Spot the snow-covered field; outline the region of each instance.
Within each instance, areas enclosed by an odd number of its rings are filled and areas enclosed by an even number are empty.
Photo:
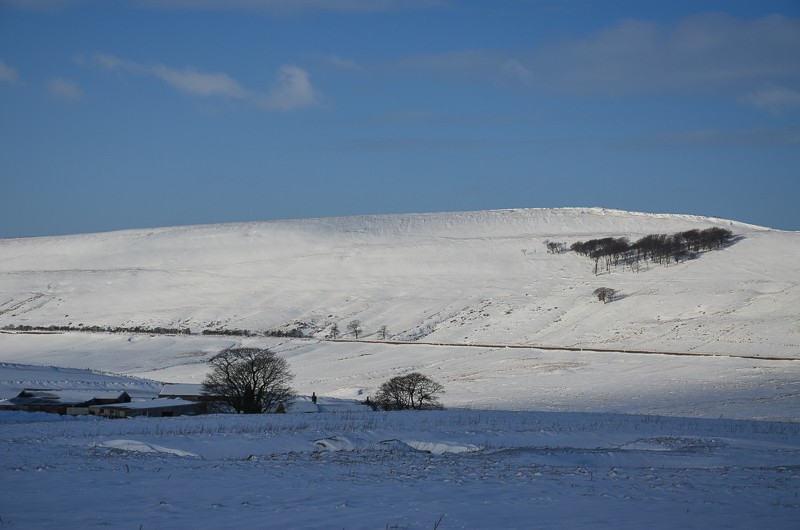
[[[558,209],[367,217],[188,227],[0,241],[0,326],[99,326],[191,328],[192,336],[133,333],[0,333],[0,398],[12,397],[23,388],[122,389],[138,400],[156,396],[160,382],[202,382],[209,358],[223,348],[239,344],[273,348],[289,361],[299,394],[321,396],[317,414],[304,397],[284,416],[213,416],[116,420],[0,412],[0,526],[12,528],[221,528],[442,528],[798,528],[800,522],[800,235],[717,219],[586,209]],[[677,264],[593,275],[591,262],[574,254],[548,255],[544,242],[667,233],[712,226],[730,228],[738,238],[732,245]],[[390,377],[414,370],[443,383],[445,412],[375,413],[357,404]],[[200,335],[201,330],[221,328],[257,331],[303,329],[308,339]],[[334,322],[342,333],[354,318],[365,326],[362,339],[324,340]],[[591,292],[602,285],[620,290],[620,298],[604,306]],[[389,327],[389,341],[376,341],[381,325]]]
[[[0,334],[0,362],[87,368],[167,382],[201,383],[209,369],[206,360],[224,348],[235,345],[269,347],[286,358],[295,376],[293,386],[302,394],[316,394],[347,399],[363,399],[375,393],[381,383],[394,376],[418,370],[444,384],[446,392],[441,399],[446,406],[499,410],[530,410],[678,415],[697,417],[800,421],[800,360],[777,360],[719,356],[682,356],[604,352],[544,350],[529,348],[445,346],[328,341],[311,339],[239,338],[83,333],[76,332],[50,335]],[[9,376],[10,383],[4,383],[0,371],[0,399],[27,387],[41,387],[42,383],[34,378]]]
[[[0,413],[3,436],[0,440],[2,496],[0,512],[3,528],[363,528],[495,528],[797,528],[800,520],[800,423],[787,423],[666,417],[645,415],[450,410],[414,413],[350,412],[243,417],[230,415],[152,419],[109,420],[91,417],[66,418],[40,413]]]

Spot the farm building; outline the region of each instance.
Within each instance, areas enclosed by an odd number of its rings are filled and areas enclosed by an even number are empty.
[[[141,416],[152,417],[170,417],[175,416],[201,414],[206,411],[206,404],[194,401],[190,401],[178,398],[158,398],[146,401],[112,404],[95,405],[88,408],[91,414],[112,418],[124,418]]]
[[[78,390],[30,389],[24,389],[16,396],[10,399],[0,401],[0,410],[13,410],[31,412],[46,412],[62,414],[81,415],[89,414],[91,405],[123,404],[131,401],[130,395],[123,391],[102,392]]]
[[[200,384],[168,383],[164,383],[159,393],[159,398],[180,398],[188,401],[203,402],[207,402],[220,401],[214,396],[205,395],[203,391],[204,385]]]

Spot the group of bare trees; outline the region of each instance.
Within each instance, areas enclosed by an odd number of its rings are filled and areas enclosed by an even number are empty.
[[[363,330],[360,320],[352,320],[346,327],[347,331],[357,339],[358,339]],[[340,332],[337,322],[334,322],[331,327],[328,336],[328,338],[335,340],[339,338]]]
[[[384,410],[409,410],[440,409],[442,406],[437,396],[445,390],[441,384],[418,372],[414,372],[409,374],[395,377],[382,384],[376,396],[377,404]]]
[[[573,251],[594,260],[594,270],[596,275],[603,265],[606,271],[621,264],[637,270],[641,260],[649,260],[654,263],[665,265],[673,261],[677,263],[696,252],[718,249],[729,243],[733,237],[732,231],[717,226],[702,230],[697,229],[671,234],[653,234],[645,236],[632,243],[625,237],[617,238],[609,237],[573,243],[569,248]],[[547,242],[549,253],[552,243]]]
[[[269,412],[285,412],[284,403],[293,399],[296,395],[290,384],[294,376],[290,371],[286,360],[268,349],[242,347],[225,349],[210,359],[211,371],[204,381],[204,394],[231,406],[237,413],[254,414]],[[406,375],[394,377],[380,386],[373,407],[385,410],[418,410],[443,408],[438,397],[444,390],[441,384],[418,372],[414,372]]]
[[[347,332],[357,340],[363,332],[363,327],[361,321],[356,319],[349,322],[346,327]],[[338,324],[335,321],[331,326],[327,338],[335,340],[339,338],[340,332]],[[386,340],[389,334],[388,326],[383,325],[378,329],[378,334],[381,340]]]
[[[566,243],[562,242],[556,242],[545,240],[545,244],[547,248],[547,252],[553,254],[559,254],[567,251]]]

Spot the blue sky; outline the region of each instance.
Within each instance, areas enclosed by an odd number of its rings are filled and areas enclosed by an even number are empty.
[[[431,0],[0,0],[0,237],[52,235],[157,226],[344,215],[537,207],[597,206],[638,211],[718,216],[788,230],[800,230],[800,5],[796,0],[735,1]]]

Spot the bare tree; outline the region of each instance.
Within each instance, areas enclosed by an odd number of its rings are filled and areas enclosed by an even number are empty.
[[[379,329],[379,333],[381,338],[381,340],[386,340],[388,333],[388,329],[386,325],[382,325]]]
[[[339,329],[337,323],[334,322],[330,328],[329,337],[335,340],[338,338],[339,334]]]
[[[289,370],[287,361],[268,349],[250,348],[229,348],[219,353],[209,361],[212,371],[203,382],[204,394],[217,397],[235,409],[239,413],[257,413],[268,412],[281,403],[288,400],[294,396],[294,391],[289,385],[294,376]]]
[[[597,296],[599,301],[602,301],[603,303],[607,303],[613,300],[618,291],[617,290],[605,287],[600,287],[595,290],[593,294]]]
[[[356,340],[359,338],[359,334],[361,333],[362,329],[360,320],[352,320],[347,326],[348,331],[353,334]]]
[[[382,384],[376,396],[376,401],[385,410],[403,410],[412,409],[416,410],[429,409],[438,409],[443,408],[437,396],[445,391],[443,386],[417,371],[403,376],[397,376]]]

